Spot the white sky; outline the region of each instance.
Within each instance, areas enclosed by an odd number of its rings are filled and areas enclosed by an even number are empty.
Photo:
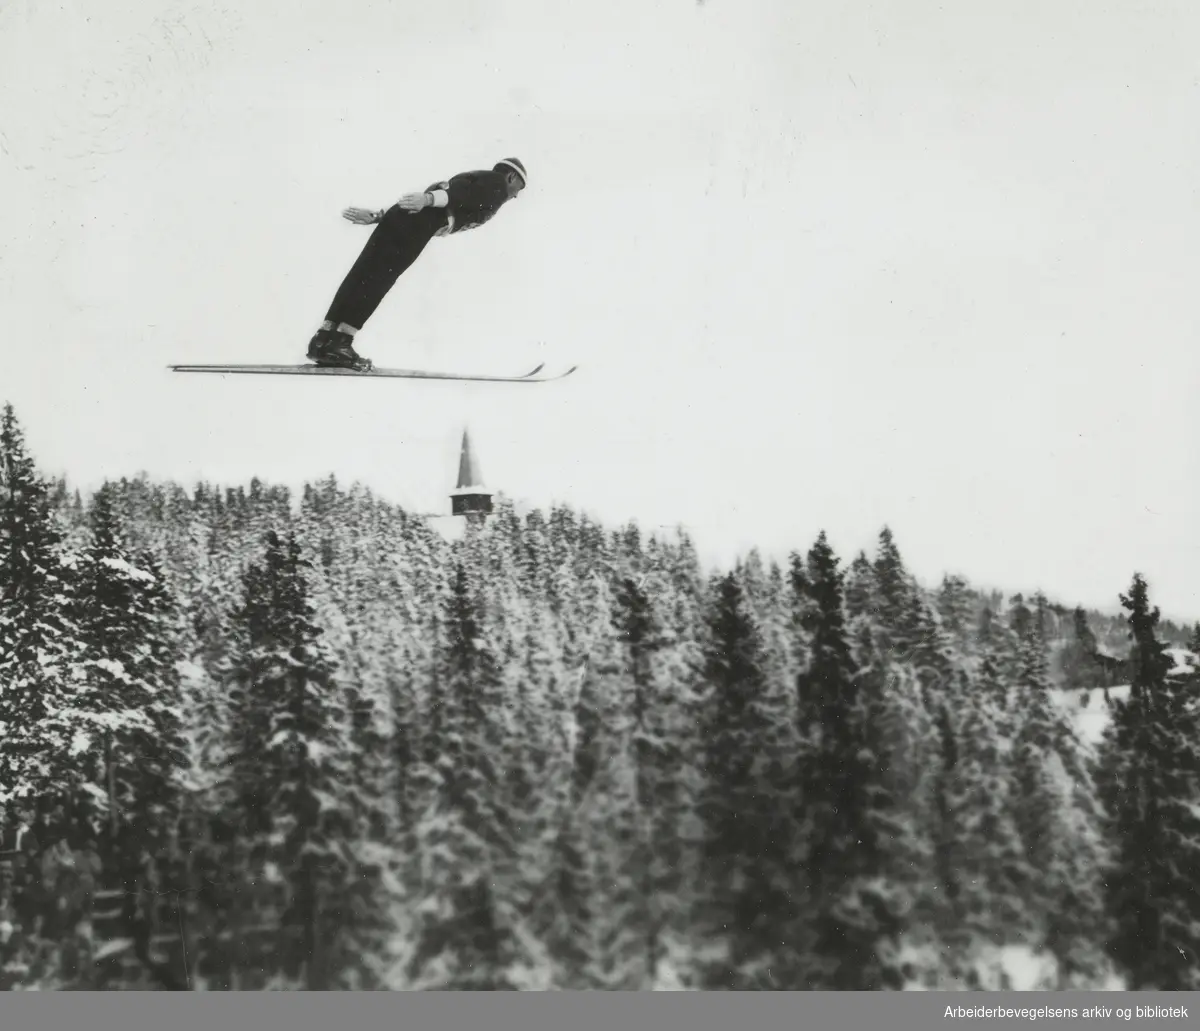
[[[9,2],[0,6],[0,298],[9,336],[0,361],[0,398],[14,402],[42,467],[87,486],[120,475],[298,483],[333,471],[420,511],[447,510],[463,422],[469,422],[490,485],[537,505],[563,499],[605,520],[688,525],[706,556],[724,562],[754,543],[769,555],[809,546],[822,527],[846,561],[889,523],[908,562],[927,583],[956,570],[975,581],[1110,608],[1137,568],[1168,616],[1200,618],[1200,482],[1196,283],[1200,262],[1200,5],[1162,0],[849,1],[769,0],[504,0],[341,0],[70,0]],[[483,229],[432,243],[361,334],[359,349],[380,364],[519,373],[539,361],[582,369],[565,383],[537,388],[169,374],[168,362],[296,362],[368,232],[339,218],[344,205],[381,206],[412,189],[511,154],[528,164],[531,188]]]

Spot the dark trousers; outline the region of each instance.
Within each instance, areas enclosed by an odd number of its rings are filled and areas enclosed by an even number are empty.
[[[360,330],[375,311],[399,276],[410,267],[439,229],[446,224],[446,209],[429,207],[413,214],[394,204],[376,226],[359,256],[341,284],[325,317],[335,327],[342,322]]]

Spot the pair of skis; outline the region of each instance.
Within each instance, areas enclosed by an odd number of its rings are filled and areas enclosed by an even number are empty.
[[[352,369],[318,366],[314,364],[290,365],[189,365],[179,364],[169,366],[173,371],[218,374],[244,374],[338,376],[368,378],[397,378],[512,383],[542,383],[562,379],[576,371],[577,366],[573,366],[566,371],[555,375],[539,375],[544,367],[544,362],[522,376],[509,376],[455,373],[423,370],[384,368],[376,368],[361,371]]]

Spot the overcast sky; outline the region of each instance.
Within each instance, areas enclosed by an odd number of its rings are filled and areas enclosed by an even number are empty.
[[[687,525],[706,556],[723,563],[753,544],[771,555],[808,547],[823,527],[845,561],[889,523],[912,569],[928,583],[957,570],[973,581],[1111,608],[1137,568],[1168,615],[1200,619],[1200,470],[1196,296],[1200,254],[1200,8],[1194,2],[757,0],[503,0],[236,0],[9,1],[0,10],[0,298],[8,336],[0,358],[0,398],[14,402],[42,468],[88,486],[118,475],[297,482],[334,472],[420,511],[447,511],[462,426],[468,422],[489,484],[534,505],[566,500],[609,522]],[[345,205],[383,206],[407,191],[514,154],[529,166],[530,189],[482,229],[432,243],[359,337],[359,350],[380,364],[508,373],[580,363],[572,380],[542,387],[174,375],[168,362],[301,362],[308,339],[370,231],[339,218]]]

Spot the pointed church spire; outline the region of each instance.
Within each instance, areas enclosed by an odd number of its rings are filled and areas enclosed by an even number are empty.
[[[480,515],[485,516],[492,512],[492,493],[483,486],[483,480],[478,463],[472,448],[468,430],[464,428],[462,439],[457,486],[451,495],[452,507],[452,515]]]
[[[483,483],[478,464],[472,451],[469,431],[464,428],[462,439],[457,489],[479,486]]]

